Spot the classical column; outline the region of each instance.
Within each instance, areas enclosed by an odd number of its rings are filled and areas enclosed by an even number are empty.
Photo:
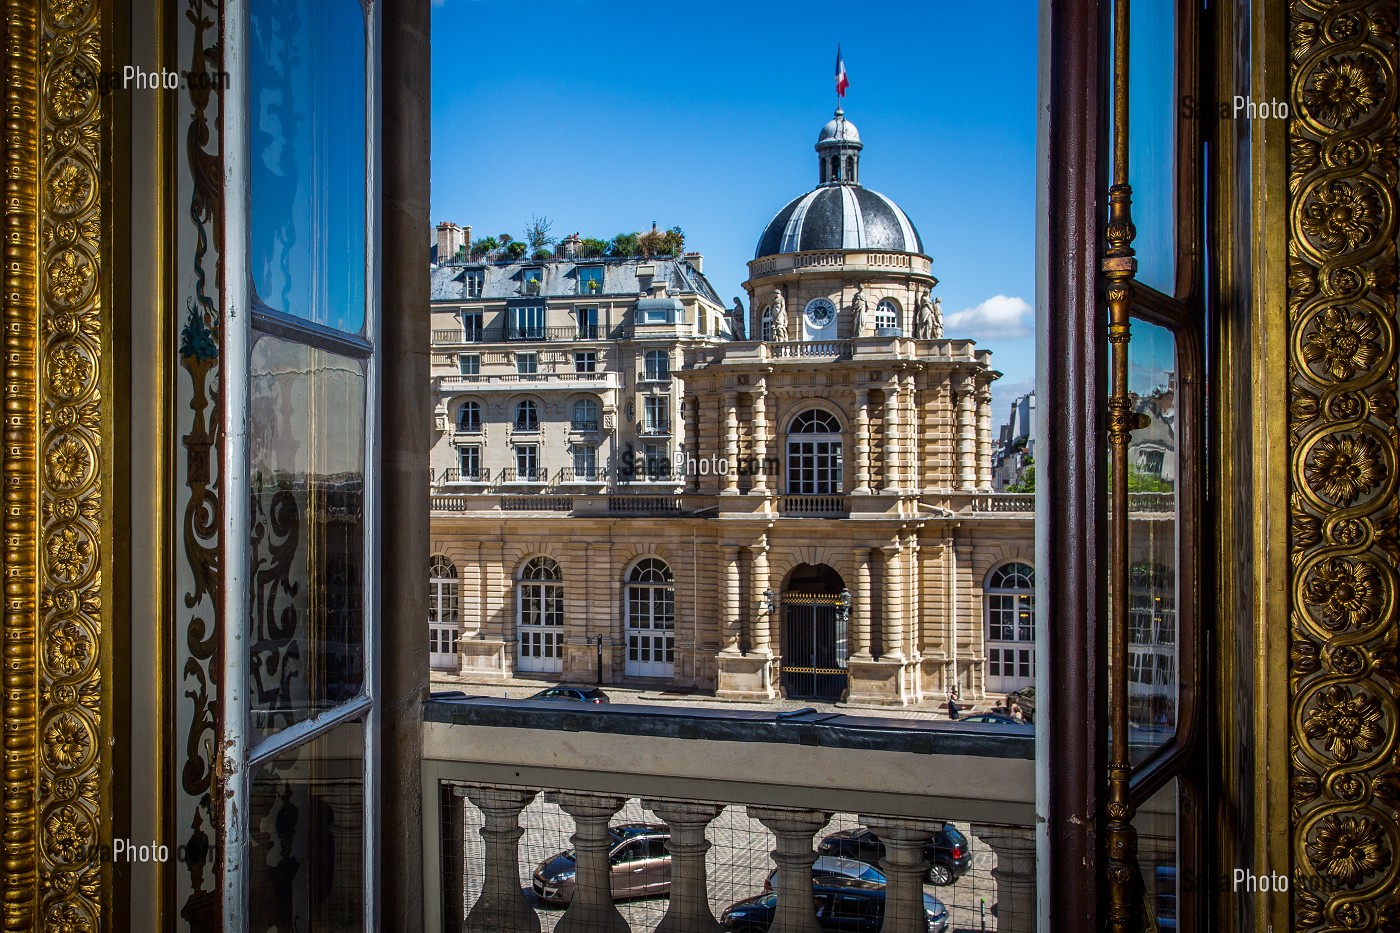
[[[999,933],[1033,933],[1036,928],[1036,847],[1032,829],[1028,827],[994,825],[973,823],[970,831],[995,852],[997,863],[990,873],[996,884],[997,926]]]
[[[613,843],[608,831],[610,820],[626,801],[621,797],[575,792],[547,792],[546,800],[558,805],[575,821],[576,829],[571,838],[576,853],[575,868],[575,889],[571,903],[555,928],[555,933],[630,933],[630,927],[613,902],[611,891],[611,875],[608,855]]]
[[[855,590],[853,594],[853,604],[850,610],[850,627],[848,631],[849,658],[860,660],[868,660],[871,656],[871,621],[873,616],[872,591],[872,578],[870,562],[870,552],[868,548],[861,547],[855,549]]]
[[[870,419],[868,393],[863,389],[858,392],[856,409],[855,456],[856,484],[853,493],[863,495],[871,492],[871,442]]]
[[[712,913],[709,902],[705,856],[711,845],[705,836],[706,827],[724,809],[723,805],[688,802],[643,800],[643,805],[654,813],[670,827],[670,841],[666,844],[672,860],[669,899],[665,915],[653,933],[720,933],[723,929]]]
[[[733,653],[739,651],[741,636],[740,594],[740,547],[730,545],[724,548],[724,570],[722,650]]]
[[[703,448],[700,435],[700,397],[691,397],[682,400],[683,414],[686,424],[685,448],[692,458],[698,461]],[[688,484],[690,491],[695,492],[700,492],[701,474],[700,469],[691,469]]]
[[[991,463],[992,453],[991,394],[988,386],[984,385],[978,388],[975,398],[976,409],[976,483],[979,490],[990,492],[992,488],[992,470]]]
[[[762,607],[766,606],[764,594],[771,586],[770,580],[768,554],[768,543],[766,535],[760,535],[755,545],[750,548],[751,560],[751,581],[750,610],[753,621],[751,634],[752,638],[751,650],[760,653],[768,653],[771,648],[771,617]]]
[[[900,423],[899,382],[896,377],[885,389],[884,402],[884,437],[883,442],[884,464],[884,493],[894,493],[899,491],[900,481],[900,467],[899,434]]]
[[[749,806],[747,813],[757,819],[777,837],[776,847],[771,854],[777,866],[775,890],[777,897],[777,912],[770,929],[776,933],[822,933],[817,920],[812,892],[813,882],[810,868],[817,857],[813,849],[813,838],[829,821],[831,814],[819,811]]]
[[[869,816],[863,816],[866,826],[874,832],[885,846],[885,854],[880,861],[880,867],[887,877],[884,918],[880,933],[927,933],[927,923],[923,900],[923,880],[929,864],[924,859],[925,846],[931,841],[940,824],[929,821]]]
[[[470,786],[464,792],[467,798],[484,814],[484,824],[480,832],[484,842],[484,880],[481,894],[467,915],[465,933],[538,933],[541,928],[539,918],[521,889],[518,844],[523,832],[519,824],[520,813],[536,797],[537,791]]]
[[[904,615],[901,546],[897,537],[896,543],[881,548],[884,558],[883,626],[882,631],[883,650],[882,658],[899,661],[904,660]]]
[[[976,486],[976,459],[974,397],[972,389],[965,379],[955,384],[957,440],[957,488],[969,490]]]
[[[923,633],[921,624],[923,599],[921,550],[917,533],[910,531],[905,542],[907,559],[909,591],[905,603],[907,624],[905,626],[907,656],[912,660],[918,659],[922,652]]]
[[[737,465],[739,449],[737,394],[734,390],[726,391],[725,400],[725,458],[728,469],[724,472],[722,494],[738,494],[738,476]]]
[[[922,466],[924,452],[921,420],[918,415],[916,400],[915,374],[907,371],[902,378],[902,423],[906,426],[907,452],[906,452],[908,488],[919,492],[923,487]]]
[[[768,432],[766,398],[766,379],[760,376],[754,383],[752,394],[753,402],[752,428],[753,432],[753,465],[755,469],[752,481],[752,492],[761,496],[768,493],[765,467],[768,456]]]

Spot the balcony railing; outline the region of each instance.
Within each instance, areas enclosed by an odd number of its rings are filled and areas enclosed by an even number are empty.
[[[505,342],[550,342],[600,339],[607,331],[599,324],[584,324],[526,326],[498,323],[477,329],[433,329],[431,336],[433,346]]]
[[[580,469],[572,467],[561,468],[556,476],[555,483],[587,483],[591,484],[605,482],[606,478],[596,467],[591,469]]]
[[[833,517],[846,515],[849,511],[846,498],[842,495],[784,495],[780,501],[780,514],[813,517]]]
[[[683,502],[680,496],[610,496],[608,502],[608,510],[610,514],[677,514],[683,511]]]
[[[507,496],[500,499],[500,508],[504,511],[536,511],[569,512],[573,509],[573,500],[567,497],[545,496]]]
[[[638,434],[642,436],[669,436],[672,432],[672,428],[670,422],[642,422],[638,424]]]
[[[599,428],[599,422],[595,420],[572,420],[570,424],[571,430],[581,432],[596,432]]]
[[[771,356],[778,359],[787,359],[794,358],[801,359],[820,358],[844,360],[852,357],[852,348],[849,340],[834,340],[830,341],[792,341],[769,344]]]
[[[506,468],[501,471],[501,481],[505,483],[545,483],[548,479],[548,471],[541,466],[531,470],[523,470],[516,468]]]
[[[609,371],[582,373],[569,370],[528,373],[509,373],[462,375],[446,375],[439,377],[441,389],[446,391],[463,390],[481,391],[493,388],[512,389],[522,384],[549,385],[553,384],[562,386],[568,383],[576,383],[596,390],[616,388],[618,383],[617,373]]]
[[[474,471],[464,471],[459,468],[449,468],[440,472],[435,478],[436,482],[448,484],[466,483],[473,484],[486,484],[490,482],[490,471],[486,468],[481,468]]]

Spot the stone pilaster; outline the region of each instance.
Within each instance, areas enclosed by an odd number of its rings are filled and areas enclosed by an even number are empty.
[[[850,627],[848,633],[849,659],[863,660],[871,658],[871,621],[873,617],[873,599],[870,549],[858,546],[854,551],[855,586],[850,614]]]
[[[968,380],[962,379],[955,383],[954,388],[956,403],[956,429],[957,485],[959,489],[970,490],[976,487],[976,455],[974,399],[973,388]]]
[[[897,493],[900,488],[900,396],[900,384],[897,378],[886,387],[884,397],[884,438],[883,442],[884,464],[884,493]]]
[[[813,901],[811,867],[816,858],[813,843],[814,836],[829,822],[831,814],[819,811],[750,806],[747,814],[757,819],[776,836],[776,846],[771,854],[777,866],[775,889],[777,896],[777,912],[770,929],[782,933],[821,933]]]
[[[571,838],[576,854],[575,888],[572,901],[555,928],[555,933],[631,933],[630,926],[618,910],[612,899],[609,853],[613,843],[608,831],[610,820],[626,801],[621,797],[575,792],[548,792],[545,799],[558,805],[575,821],[576,829]]]
[[[1036,926],[1036,847],[1032,828],[973,823],[970,832],[996,853],[997,865],[990,871],[996,886],[998,933],[1034,933]]]
[[[687,802],[643,800],[643,805],[654,813],[670,827],[668,848],[672,857],[670,893],[666,913],[653,933],[720,933],[723,929],[712,913],[709,902],[705,856],[711,845],[705,836],[706,826],[725,809],[722,805]]]
[[[730,389],[725,396],[725,443],[724,456],[728,466],[722,477],[722,494],[731,495],[738,493],[738,474],[739,438],[737,393]]]
[[[880,867],[887,877],[884,918],[880,933],[928,933],[923,901],[923,880],[929,864],[924,860],[924,849],[939,827],[938,823],[907,819],[866,816],[863,821],[884,843],[885,855],[880,861]]]
[[[904,661],[905,621],[904,617],[906,609],[904,598],[902,545],[898,538],[895,543],[881,548],[884,558],[884,589],[882,631],[882,659]]]
[[[763,655],[771,654],[771,615],[762,608],[765,603],[764,592],[770,588],[770,579],[767,535],[761,535],[755,545],[750,548],[751,562],[751,578],[750,613],[753,620],[751,651]]]
[[[755,472],[752,478],[752,493],[759,495],[767,495],[768,491],[765,467],[768,455],[768,429],[766,380],[760,376],[755,382],[752,393],[753,405],[753,455]]]
[[[864,495],[871,493],[871,435],[868,393],[863,389],[858,391],[856,409],[855,452],[855,486],[853,494]]]
[[[988,492],[992,491],[992,432],[991,395],[989,386],[983,384],[976,393],[976,470],[977,486],[979,490]]]
[[[537,791],[473,786],[464,789],[465,796],[484,814],[484,824],[480,832],[484,842],[484,880],[481,894],[466,916],[465,933],[539,933],[541,928],[538,916],[521,889],[518,845],[523,832],[519,824],[520,813],[536,796]]]
[[[730,545],[723,548],[724,560],[724,578],[725,584],[723,594],[724,602],[722,643],[724,652],[738,651],[742,635],[741,630],[740,587],[740,547]]]

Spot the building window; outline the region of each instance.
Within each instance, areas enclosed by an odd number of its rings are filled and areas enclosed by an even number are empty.
[[[594,351],[577,351],[574,355],[575,372],[579,374],[591,374],[597,372],[597,353]]]
[[[649,396],[644,399],[644,410],[643,433],[652,434],[670,433],[670,396]]]
[[[574,430],[583,431],[595,431],[598,427],[598,403],[592,399],[578,399],[573,403],[571,425]]]
[[[604,271],[602,267],[588,267],[578,269],[578,277],[579,295],[595,295],[602,293],[604,281]]]
[[[537,481],[540,477],[538,449],[538,445],[532,444],[522,444],[515,447],[516,459],[516,471],[517,479],[524,481]]]
[[[598,310],[595,306],[586,308],[579,308],[576,313],[577,323],[577,338],[582,339],[598,339]]]
[[[774,340],[773,327],[773,310],[771,305],[765,307],[762,312],[759,329],[760,333],[759,340],[767,342]]]
[[[899,308],[894,302],[888,299],[884,299],[877,304],[875,316],[875,325],[877,336],[883,331],[891,331],[899,328]]]
[[[429,632],[430,664],[434,667],[455,669],[459,624],[458,579],[457,569],[451,560],[441,555],[434,555],[430,563]]]
[[[646,478],[654,480],[668,477],[670,473],[670,462],[669,447],[665,445],[647,444],[643,449]]]
[[[595,479],[597,475],[597,448],[592,445],[578,445],[573,448],[573,466],[575,479]]]
[[[997,567],[989,576],[984,592],[986,621],[987,667],[986,690],[994,694],[1010,692],[1033,684],[1035,674],[1034,571],[1028,564],[1016,562]]]
[[[480,374],[480,354],[473,353],[469,354],[460,354],[458,358],[459,374],[465,376],[476,376]]]
[[[481,311],[462,312],[461,318],[463,327],[463,336],[464,342],[480,342],[483,338],[483,316]]]
[[[532,305],[509,308],[509,332],[506,339],[517,340],[545,340],[545,307]]]
[[[517,590],[518,670],[536,672],[558,672],[562,670],[562,649],[564,625],[562,575],[558,564],[548,557],[535,557],[524,564],[519,575]]]
[[[470,400],[463,403],[458,410],[457,429],[459,433],[479,433],[482,428],[482,407],[480,402]]]
[[[793,495],[834,495],[840,493],[842,486],[842,441],[840,424],[832,413],[810,408],[796,416],[790,423],[788,431],[787,463],[788,471],[787,493]]]
[[[515,427],[516,431],[530,432],[539,431],[538,407],[535,401],[527,399],[517,403],[515,417]]]
[[[670,678],[674,675],[675,596],[673,575],[666,563],[656,558],[644,558],[631,569],[625,585],[627,612],[626,623],[627,655],[625,673],[629,676]]]
[[[543,285],[543,269],[539,268],[532,268],[523,270],[523,284],[525,293],[533,295],[541,293]]]
[[[663,350],[647,350],[644,355],[644,378],[649,381],[669,381],[671,377],[670,368],[670,357],[668,352]]]
[[[536,353],[532,352],[516,353],[516,371],[518,375],[533,375],[537,374],[538,368],[538,358]]]
[[[484,269],[469,269],[464,272],[464,286],[467,297],[472,298],[480,298],[483,292],[484,280]]]
[[[482,450],[480,446],[474,444],[460,447],[458,453],[460,479],[464,481],[480,481],[482,474]]]

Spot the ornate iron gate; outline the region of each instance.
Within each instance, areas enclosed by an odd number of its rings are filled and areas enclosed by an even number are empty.
[[[846,626],[840,611],[841,596],[833,594],[788,593],[783,596],[784,616],[782,665],[781,670],[783,688],[788,697],[838,700],[847,687],[847,647]]]

